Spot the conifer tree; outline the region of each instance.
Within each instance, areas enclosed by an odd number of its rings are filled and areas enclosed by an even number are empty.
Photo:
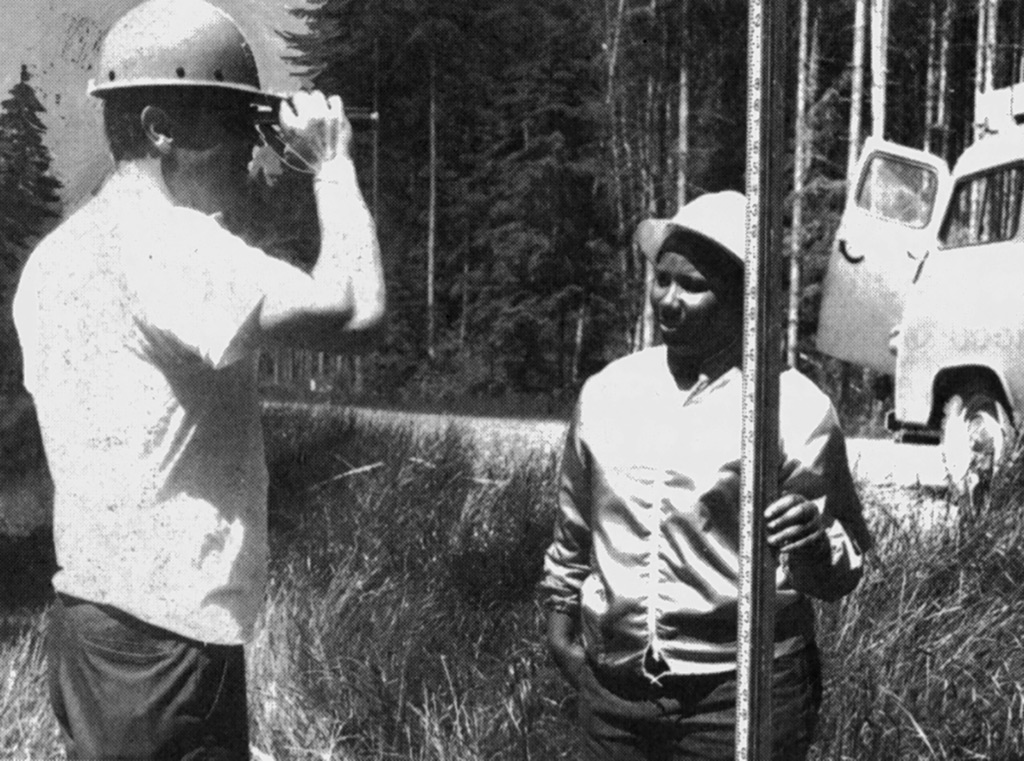
[[[19,272],[32,244],[42,236],[59,216],[60,199],[58,194],[61,184],[51,173],[51,156],[43,140],[46,128],[39,116],[45,111],[31,85],[27,66],[22,64],[20,80],[11,90],[8,98],[0,104],[0,306],[0,350],[7,359],[0,370],[0,388],[6,388],[15,382],[20,372],[20,362],[14,360],[18,355],[11,314],[11,303]]]
[[[299,64],[307,67],[317,87],[341,94],[347,104],[368,104],[375,84],[380,87],[381,159],[379,232],[387,261],[391,331],[371,364],[400,370],[378,386],[400,385],[461,362],[456,385],[479,390],[549,390],[569,383],[613,353],[605,351],[606,337],[622,333],[607,328],[615,287],[603,257],[610,251],[598,157],[601,134],[596,105],[603,96],[594,63],[600,41],[590,8],[561,0],[487,0],[471,5],[450,0],[406,0],[382,8],[357,0],[326,0],[301,14],[307,22],[310,34],[290,37]],[[422,361],[429,345],[437,346],[435,371]],[[431,341],[430,320],[436,320],[436,339]]]
[[[380,94],[380,204],[377,222],[388,269],[390,332],[370,363],[382,372],[370,384],[413,391],[424,372],[449,372],[453,355],[479,379],[460,388],[529,391],[572,387],[598,366],[640,344],[645,280],[641,258],[630,243],[641,218],[674,214],[679,198],[742,185],[746,126],[746,4],[733,0],[609,0],[582,3],[563,0],[397,0],[384,4],[361,0],[310,0],[298,14],[307,22],[307,34],[289,36],[297,61],[320,89],[340,93],[348,105],[367,106]],[[858,69],[867,57],[854,32],[865,33],[869,7],[855,0],[815,4],[815,86],[808,79],[800,214],[787,217],[788,232],[801,242],[799,336],[809,341],[814,334],[819,286],[845,199],[848,148],[859,143],[858,117],[864,101]],[[941,126],[948,155],[955,156],[970,139],[978,0],[891,0],[890,44],[885,47],[889,78],[901,95],[885,106],[885,136],[904,145],[920,147],[929,126]],[[993,53],[995,87],[1013,81],[1020,69],[1022,14],[1012,3],[998,3],[999,38],[1017,41]],[[795,55],[787,80],[787,111],[795,115],[798,78]],[[943,51],[929,49],[929,27],[942,7]],[[942,60],[944,85],[929,84],[928,71]],[[925,107],[938,86],[945,118]],[[423,362],[427,345],[436,345],[436,362]],[[791,45],[797,51],[797,28],[792,28]]]

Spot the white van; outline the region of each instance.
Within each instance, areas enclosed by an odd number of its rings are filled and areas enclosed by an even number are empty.
[[[987,495],[993,472],[1013,440],[1014,427],[1024,413],[1024,223],[1024,85],[991,91],[979,111],[987,115],[984,136],[964,151],[951,173],[942,159],[925,152],[874,139],[865,142],[828,266],[819,321],[818,347],[823,353],[894,376],[894,407],[886,421],[899,440],[940,444],[950,478],[976,502]]]

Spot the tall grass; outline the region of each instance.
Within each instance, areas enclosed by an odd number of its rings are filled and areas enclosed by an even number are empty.
[[[43,637],[41,621],[38,614],[6,614],[0,621],[0,758],[26,760],[63,758],[63,752],[58,743],[58,730],[48,702],[46,683],[46,672],[42,649]]]
[[[526,452],[512,453],[483,470],[470,437],[455,428],[429,435],[324,412],[287,410],[267,415],[268,461],[272,474],[273,579],[263,623],[250,654],[257,747],[276,757],[452,759],[552,759],[572,757],[576,732],[567,708],[572,699],[548,666],[540,636],[542,617],[533,593],[551,531],[554,463]]]
[[[575,699],[551,665],[542,639],[543,615],[533,592],[554,513],[555,461],[517,448],[482,461],[472,437],[457,428],[427,435],[323,410],[275,408],[265,418],[271,485],[272,568],[266,607],[248,654],[252,741],[261,759],[406,759],[410,761],[545,761],[578,757]],[[1024,563],[1024,524],[1019,520],[1024,484],[1008,479],[989,512],[937,522],[924,520],[926,498],[941,498],[941,493],[900,494],[862,487],[877,544],[861,587],[840,604],[819,607],[819,631],[826,667],[826,696],[813,755],[815,759],[1024,759]],[[0,640],[0,758],[54,758],[58,753],[45,693],[40,624],[29,615]],[[894,498],[922,503],[895,506]]]
[[[297,604],[299,585],[318,575],[301,570],[302,559],[319,556],[316,548],[303,548],[278,578],[268,615],[279,615],[263,632],[291,627],[295,653],[306,652],[307,667],[292,665],[293,673],[315,674],[295,694],[318,694],[334,711],[321,727],[323,749],[335,742],[358,758],[503,759],[573,757],[576,740],[571,697],[551,667],[540,639],[540,613],[530,595],[550,526],[554,485],[554,463],[512,457],[487,483],[475,479],[473,446],[456,430],[419,443],[410,431],[359,430],[337,421],[297,421],[308,445],[287,447],[287,473],[349,452],[335,489],[310,498],[305,508],[327,516],[321,525],[339,527],[338,508],[355,517],[330,543],[333,566],[322,592],[305,599],[314,609],[302,614],[287,606]],[[821,605],[819,630],[826,661],[826,696],[815,753],[817,759],[1024,759],[1024,647],[1023,525],[1018,521],[1024,488],[1003,488],[989,513],[935,521],[925,510],[942,492],[886,492],[864,485],[867,512],[877,541],[863,585],[840,605]],[[299,476],[298,483],[322,483],[321,474]]]
[[[893,520],[890,505],[867,504],[877,542],[861,587],[839,605],[823,610],[819,629],[830,663],[817,758],[828,759],[1024,759],[1024,651],[1024,525],[1021,520],[1024,489],[1003,488],[985,514],[962,513],[947,522]]]

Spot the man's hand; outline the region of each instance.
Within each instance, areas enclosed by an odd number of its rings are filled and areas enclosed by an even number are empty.
[[[335,352],[352,349],[347,334],[376,330],[381,324],[386,307],[384,275],[374,221],[360,191],[354,165],[348,152],[353,134],[338,96],[326,97],[320,92],[300,92],[281,104],[279,118],[286,162],[289,156],[315,173],[314,188],[320,225],[320,251],[312,270],[307,274],[294,267],[267,284],[259,313],[259,323],[265,339],[321,351]]]
[[[547,637],[549,647],[556,664],[564,677],[575,689],[579,687],[581,673],[585,665],[585,658],[583,646],[576,635],[577,623],[576,617],[564,611],[552,610],[548,616]]]
[[[282,137],[286,145],[286,158],[297,157],[313,174],[320,175],[323,168],[339,158],[348,160],[352,134],[352,128],[345,114],[341,99],[336,94],[328,98],[320,91],[300,91],[282,103],[279,117]]]
[[[818,506],[800,495],[788,494],[773,502],[765,511],[768,546],[777,552],[805,558],[815,559],[829,556],[830,546],[824,527]]]

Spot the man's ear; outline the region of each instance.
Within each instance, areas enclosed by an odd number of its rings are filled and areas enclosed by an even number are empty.
[[[174,140],[172,125],[172,120],[165,110],[157,106],[147,105],[141,113],[140,118],[143,129],[152,148],[161,156],[167,155],[173,146]]]

